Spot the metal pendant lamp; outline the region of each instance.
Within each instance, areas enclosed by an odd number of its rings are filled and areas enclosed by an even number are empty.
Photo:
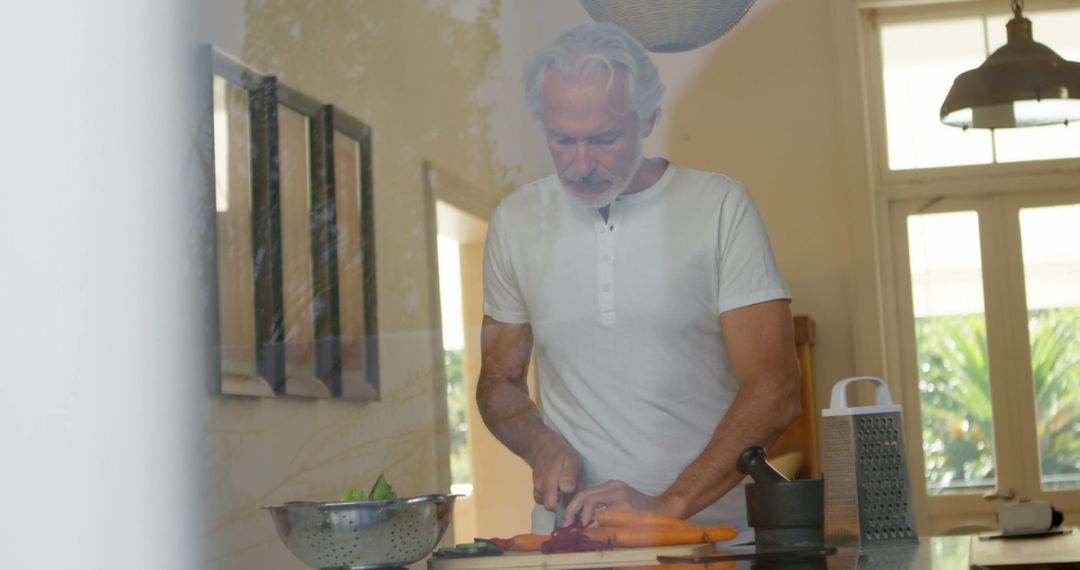
[[[580,0],[586,11],[598,22],[611,22],[628,31],[650,51],[664,53],[688,51],[712,42],[726,33],[737,24],[753,5],[755,0]]]
[[[1048,47],[1033,40],[1031,21],[1022,15],[1023,0],[1012,0],[1014,16],[1007,24],[1007,44],[992,54],[980,67],[963,73],[956,78],[940,110],[941,121],[945,124],[964,128],[1006,128],[1039,126],[1080,120],[1080,63],[1065,60]]]

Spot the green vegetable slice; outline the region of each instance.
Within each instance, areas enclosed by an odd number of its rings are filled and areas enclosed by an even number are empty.
[[[441,548],[434,553],[436,557],[445,557],[449,558],[500,555],[504,553],[493,542],[483,539],[476,539],[474,543],[459,544],[455,547]]]
[[[348,502],[363,501],[365,498],[363,490],[359,488],[353,488],[346,492],[343,498],[343,502]]]

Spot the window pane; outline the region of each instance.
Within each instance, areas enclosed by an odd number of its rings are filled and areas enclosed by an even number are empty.
[[[912,282],[923,441],[927,487],[929,494],[979,491],[994,487],[995,481],[990,383],[987,355],[978,218],[974,211],[908,216],[909,251]]]
[[[1037,435],[1039,444],[1042,489],[1080,488],[1080,203],[1074,205],[1023,209],[1019,212],[1027,298],[1031,361],[1035,394]]]
[[[1049,125],[1049,126],[1014,129],[999,129],[994,132],[998,161],[1003,162],[1080,157],[1080,125]],[[1032,21],[1034,40],[1050,48],[1067,60],[1080,61],[1080,9],[1045,12],[1025,11],[1024,15]],[[1006,43],[1005,25],[1012,15],[991,17],[987,19],[988,44],[992,52]]]
[[[908,22],[883,25],[880,33],[885,101],[889,168],[893,170],[991,163],[994,159],[989,131],[976,129],[964,130],[942,124],[939,118],[940,107],[957,75],[981,64],[985,59],[985,36],[982,17],[929,22]]]
[[[361,227],[360,146],[357,141],[335,130],[334,137],[334,156],[339,288],[340,308],[341,353],[344,383],[348,385],[360,385],[366,382],[364,354],[364,281]]]
[[[284,312],[286,376],[292,378],[314,378],[313,273],[312,269],[310,208],[311,204],[308,125],[307,117],[279,104],[278,108],[281,221],[283,306]]]
[[[938,118],[941,104],[957,75],[981,65],[989,54],[1005,44],[1005,24],[1012,17],[1010,13],[930,21],[882,23],[880,34],[889,166],[891,170],[1055,159],[1080,157],[1080,128],[1076,126],[1055,125],[1040,127],[990,130],[974,129],[964,130],[943,125]],[[1080,9],[1028,11],[1024,14],[1032,21],[1035,40],[1048,46],[1066,59],[1080,62]]]
[[[256,375],[256,347],[252,237],[252,227],[248,92],[227,82],[223,78],[215,76],[213,80],[215,176],[218,282],[221,364],[223,376],[244,378]]]

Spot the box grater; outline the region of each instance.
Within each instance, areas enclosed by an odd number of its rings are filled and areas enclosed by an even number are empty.
[[[873,377],[855,377],[839,381],[833,386],[830,407],[822,411],[823,467],[825,486],[825,534],[827,544],[838,546],[874,547],[918,543],[914,520],[901,419],[901,406],[893,403],[887,386],[882,379]],[[875,383],[875,406],[847,407],[847,386],[860,380]]]

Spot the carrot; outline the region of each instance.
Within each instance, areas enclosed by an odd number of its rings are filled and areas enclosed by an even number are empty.
[[[523,552],[539,552],[541,544],[551,539],[551,535],[533,534],[519,534],[512,538],[511,550]]]
[[[597,523],[603,527],[648,526],[654,526],[658,527],[671,526],[684,528],[695,526],[684,520],[669,516],[655,513],[643,513],[625,509],[607,508],[597,512],[595,516]]]
[[[701,544],[729,540],[736,536],[735,529],[726,526],[716,527],[698,526],[688,522],[661,515],[621,511],[630,515],[618,513],[614,521],[629,523],[636,517],[638,521],[645,521],[645,524],[628,524],[621,526],[608,526],[590,527],[582,529],[586,538],[592,540],[620,547],[644,547]],[[500,549],[521,552],[541,552],[541,545],[552,539],[552,535],[534,534],[520,534],[508,539],[498,539]]]
[[[708,536],[708,542],[719,542],[734,539],[737,535],[735,529],[729,526],[719,526],[713,527],[701,527]]]
[[[627,547],[652,546],[671,546],[683,544],[702,544],[730,540],[735,537],[735,531],[730,527],[699,527],[688,524],[684,527],[664,526],[656,525],[632,527],[596,527],[585,529],[585,535],[593,540],[603,542],[611,541],[612,545]]]
[[[612,527],[585,527],[584,532],[587,538],[601,542],[608,542],[613,539],[616,529]]]
[[[700,544],[728,540],[736,535],[735,531],[729,527],[697,527],[689,524],[685,527],[665,526],[646,526],[598,527],[586,529],[586,534],[590,539],[604,541],[610,540],[617,547],[647,547]]]
[[[709,542],[707,534],[700,529],[688,528],[676,528],[672,527],[658,528],[621,527],[614,532],[613,541],[616,546],[623,547],[647,547],[695,544]]]
[[[727,539],[702,540],[705,533],[711,539],[714,534],[708,529],[703,528],[695,529],[679,529],[669,526],[637,526],[633,527],[590,527],[583,529],[587,538],[601,542],[610,542],[616,546],[626,546],[617,542],[617,535],[629,533],[635,536],[663,536],[672,532],[696,531],[693,534],[687,532],[686,536],[692,537],[687,544],[692,544],[718,541]]]

